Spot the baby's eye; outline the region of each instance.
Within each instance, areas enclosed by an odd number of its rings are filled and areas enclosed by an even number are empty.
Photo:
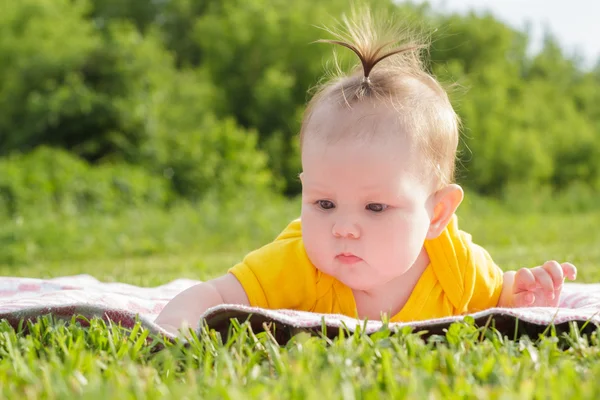
[[[367,210],[378,213],[381,212],[385,211],[388,207],[387,205],[379,203],[371,203],[366,206],[366,208]]]
[[[328,200],[318,200],[316,203],[321,209],[326,210],[332,209],[336,207],[335,206],[334,203]]]

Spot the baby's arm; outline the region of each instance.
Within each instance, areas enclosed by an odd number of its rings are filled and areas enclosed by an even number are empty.
[[[563,284],[565,278],[572,280],[576,280],[577,268],[570,263],[564,263],[560,264],[555,261],[549,261],[540,266],[533,268],[523,268],[517,271],[508,271],[504,273],[504,278],[502,292],[498,303],[498,307],[530,307],[543,306],[554,307],[558,306]]]
[[[208,309],[219,304],[238,304],[249,305],[249,300],[242,286],[239,282],[231,273],[222,276],[206,282],[201,283],[187,289],[176,296],[172,300],[168,302],[154,322],[172,334],[177,334],[179,329],[187,329],[187,327],[197,328],[199,324],[201,315]]]

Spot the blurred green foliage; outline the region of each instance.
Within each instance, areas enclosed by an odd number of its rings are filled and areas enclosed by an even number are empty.
[[[70,215],[84,213],[115,213],[124,208],[149,205],[163,208],[171,202],[173,195],[166,179],[150,174],[140,167],[126,164],[106,164],[95,167],[63,150],[52,149],[42,146],[23,156],[15,154],[0,160],[0,212],[4,212],[6,217],[14,218],[25,216],[53,213]]]
[[[252,193],[299,194],[299,156],[297,133],[308,90],[318,82],[333,56],[330,46],[310,43],[328,34],[316,26],[327,25],[349,7],[348,1],[218,0],[180,0],[158,1],[124,0],[0,0],[0,214],[11,217],[31,210],[69,212],[115,212],[126,206],[166,207],[177,201],[244,197]],[[564,53],[550,34],[538,55],[527,53],[528,33],[514,30],[489,15],[440,14],[428,6],[373,0],[374,6],[390,8],[431,34],[431,70],[450,89],[452,100],[464,123],[458,177],[471,192],[491,195],[516,204],[523,199],[559,197],[567,209],[592,208],[600,186],[600,67],[584,70],[575,58]]]

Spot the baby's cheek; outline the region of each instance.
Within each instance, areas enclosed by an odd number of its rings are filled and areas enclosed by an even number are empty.
[[[312,227],[308,226],[303,232],[303,239],[306,252],[310,260],[314,265],[318,266],[323,261],[324,245],[324,240],[320,236],[318,230],[314,230],[314,226]]]
[[[402,233],[406,231],[399,231],[394,234],[390,234],[390,236],[385,244],[386,248],[381,249],[382,254],[386,254],[390,260],[398,267],[404,268],[413,263],[421,250],[422,246],[418,246],[414,240],[407,235]]]
[[[320,220],[307,212],[305,217],[302,221],[302,225],[303,239],[305,242],[309,242],[313,244],[318,242],[323,239],[327,231],[327,228],[325,222]]]

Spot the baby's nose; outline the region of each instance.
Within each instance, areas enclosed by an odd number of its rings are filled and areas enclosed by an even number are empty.
[[[360,237],[360,230],[357,224],[347,221],[339,221],[333,224],[332,230],[332,234],[336,237],[343,238],[351,238],[356,239]]]

